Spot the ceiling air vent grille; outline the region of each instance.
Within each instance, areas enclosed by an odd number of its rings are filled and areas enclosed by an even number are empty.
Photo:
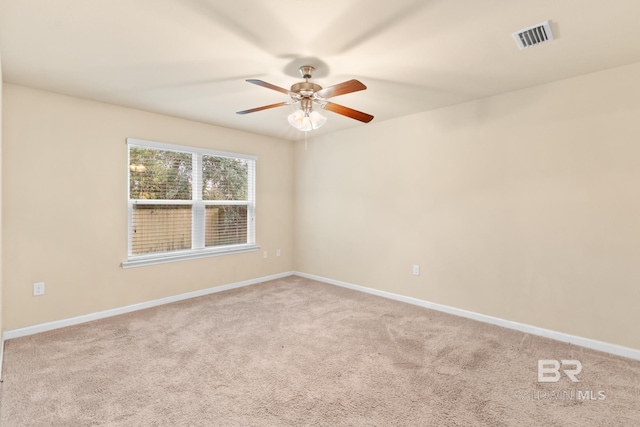
[[[520,50],[526,49],[526,48],[538,45],[545,42],[553,40],[553,36],[550,25],[550,21],[545,21],[545,22],[529,27],[513,33],[513,36]]]

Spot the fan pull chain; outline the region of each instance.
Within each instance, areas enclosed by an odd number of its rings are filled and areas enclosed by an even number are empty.
[[[308,132],[303,133],[305,134],[305,152],[307,149],[307,138]]]

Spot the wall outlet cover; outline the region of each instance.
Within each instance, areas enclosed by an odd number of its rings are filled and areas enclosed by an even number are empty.
[[[44,295],[45,291],[45,286],[44,282],[38,282],[33,284],[33,295],[36,296]]]

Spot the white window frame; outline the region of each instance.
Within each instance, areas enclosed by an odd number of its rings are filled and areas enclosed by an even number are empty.
[[[128,260],[122,263],[122,267],[127,268],[215,256],[255,251],[259,250],[255,238],[255,188],[257,157],[251,155],[219,151],[131,138],[127,138],[127,188],[128,210],[127,232],[128,244]],[[131,199],[129,194],[130,188],[129,156],[130,146],[134,146],[187,153],[191,153],[193,157],[192,168],[192,200],[157,200]],[[141,204],[165,204],[188,205],[192,206],[192,248],[188,249],[161,253],[132,255],[132,227],[134,206]],[[203,155],[251,160],[255,163],[249,168],[248,191],[248,201],[206,201],[202,199],[202,159]],[[247,205],[247,243],[210,247],[205,247],[205,210],[207,205]]]

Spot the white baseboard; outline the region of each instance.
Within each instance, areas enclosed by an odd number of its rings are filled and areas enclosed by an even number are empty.
[[[0,343],[0,382],[2,382],[3,362],[4,347],[5,341],[5,334],[3,333],[1,334]]]
[[[74,325],[136,311],[206,295],[264,282],[293,275],[292,271],[283,273],[214,287],[145,302],[88,314],[60,320],[45,323],[7,331],[2,334],[2,347],[4,347],[4,341],[10,339],[26,336]]]
[[[533,326],[477,313],[401,295],[314,275],[293,271],[205,289],[108,310],[6,331],[2,335],[0,345],[0,381],[2,377],[2,369],[4,345],[6,340],[26,336],[109,317],[179,301],[269,281],[294,275],[395,300],[487,323],[584,347],[640,361],[640,350],[630,348]]]
[[[600,351],[636,360],[640,360],[640,350],[617,345],[546,329],[477,313],[401,295],[344,282],[313,275],[299,272],[294,272],[295,275],[326,283],[383,297],[463,317],[527,333]]]

